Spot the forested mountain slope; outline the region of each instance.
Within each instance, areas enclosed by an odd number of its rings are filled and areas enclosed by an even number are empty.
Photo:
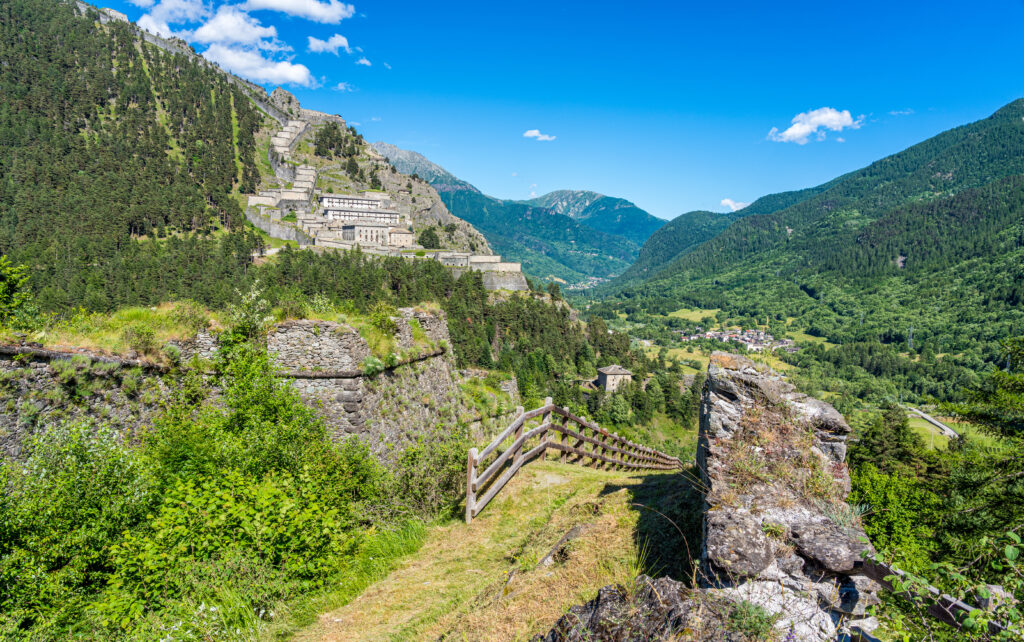
[[[607,279],[623,272],[636,257],[641,243],[663,222],[627,201],[589,192],[556,192],[532,201],[503,200],[491,197],[419,154],[379,141],[373,147],[390,160],[402,173],[419,175],[436,189],[452,214],[469,222],[483,233],[497,252],[511,259],[522,262],[524,272],[537,278],[575,283],[584,282],[591,278]]]
[[[624,273],[614,280],[610,287],[629,282],[635,282],[655,273],[671,261],[719,234],[735,221],[746,214],[741,210],[737,212],[721,213],[706,211],[692,211],[680,215],[653,233],[642,246],[636,260]]]
[[[1017,100],[1001,109],[987,119],[948,131],[894,155],[832,181],[823,190],[788,207],[769,213],[751,212],[724,233],[670,265],[655,278],[662,279],[678,274],[683,277],[712,274],[738,261],[768,252],[777,252],[784,265],[783,272],[817,272],[825,260],[832,269],[838,268],[837,251],[845,254],[844,266],[854,261],[858,271],[897,273],[900,253],[894,252],[879,262],[874,244],[861,234],[867,225],[893,214],[892,209],[921,201],[943,201],[964,190],[980,187],[1000,178],[1024,173],[1024,100]],[[914,267],[923,257],[907,256],[904,267]],[[873,256],[873,262],[863,264],[858,256],[865,252]]]
[[[596,230],[620,236],[642,245],[654,232],[666,224],[665,220],[656,217],[643,210],[628,200],[606,196],[592,191],[558,190],[524,202],[532,205],[549,208],[560,214],[567,215]]]
[[[690,249],[642,283],[623,285],[603,305],[610,311],[628,300],[633,308],[662,313],[685,306],[722,310],[755,321],[788,320],[833,343],[880,342],[931,355],[951,352],[966,367],[977,370],[997,352],[996,340],[1024,332],[1024,143],[1024,99],[1001,108],[989,118],[947,132],[835,180],[789,206],[774,212],[747,214],[712,239]]]
[[[254,164],[254,135],[264,118],[244,95],[219,72],[182,55],[172,55],[143,43],[131,25],[116,21],[101,26],[97,14],[81,15],[75,5],[49,0],[12,0],[0,4],[0,221],[0,253],[29,266],[42,308],[49,309],[78,305],[100,310],[149,298],[153,293],[173,291],[177,279],[187,279],[193,286],[227,290],[248,261],[256,238],[241,231],[245,217],[234,194],[254,190],[259,176]],[[173,247],[145,240],[174,235]]]

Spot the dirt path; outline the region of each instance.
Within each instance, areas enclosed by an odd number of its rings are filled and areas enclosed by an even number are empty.
[[[522,640],[548,629],[569,606],[588,600],[605,584],[630,580],[640,569],[635,538],[639,515],[633,504],[643,485],[677,483],[678,475],[631,475],[619,472],[607,472],[549,462],[538,462],[524,469],[471,525],[452,523],[433,528],[421,550],[346,606],[320,616],[318,623],[298,634],[294,639],[342,641],[371,640],[435,640],[442,636],[455,640]],[[548,567],[537,564],[574,525],[583,530]]]

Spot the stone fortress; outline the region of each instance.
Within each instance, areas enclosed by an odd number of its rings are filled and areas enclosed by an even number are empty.
[[[296,162],[291,156],[301,138],[312,131],[315,125],[334,122],[345,128],[345,121],[340,117],[302,108],[295,97],[279,87],[269,97],[273,106],[290,117],[271,139],[267,157],[277,178],[285,183],[284,187],[263,190],[248,197],[247,218],[273,238],[297,241],[301,247],[328,250],[352,250],[357,248],[366,253],[415,259],[438,260],[458,275],[467,270],[482,272],[485,287],[492,290],[527,290],[527,285],[519,263],[502,261],[500,256],[461,251],[428,249],[416,244],[410,213],[401,211],[386,191],[364,190],[354,194],[324,192],[317,187],[318,172],[316,168]]]

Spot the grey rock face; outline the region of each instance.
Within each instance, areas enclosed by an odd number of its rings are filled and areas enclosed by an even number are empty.
[[[708,592],[724,598],[747,600],[781,616],[776,627],[781,631],[793,630],[801,640],[833,640],[842,632],[836,624],[852,615],[863,616],[866,606],[876,603],[878,586],[868,578],[852,576],[863,553],[871,549],[862,530],[855,526],[843,501],[849,491],[849,476],[844,461],[849,425],[832,406],[801,393],[774,372],[739,355],[713,353],[701,405],[697,461],[705,488],[704,543],[701,560],[702,584]],[[846,514],[842,524],[834,522],[834,516]]]
[[[547,634],[534,637],[532,642],[583,642],[598,641],[631,642],[687,639],[696,641],[741,639],[731,637],[717,620],[707,618],[707,614],[702,608],[702,602],[692,599],[691,592],[681,583],[668,578],[652,579],[642,574],[636,578],[634,590],[630,593],[620,586],[606,586],[600,590],[597,597],[585,604],[571,608]]]
[[[747,514],[725,510],[716,510],[707,513],[707,537],[705,541],[705,550],[711,570],[716,576],[753,577],[765,569],[774,560],[771,543],[762,531],[761,521]]]

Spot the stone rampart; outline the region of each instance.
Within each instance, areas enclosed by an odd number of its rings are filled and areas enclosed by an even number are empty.
[[[314,320],[289,321],[273,326],[266,338],[268,351],[302,397],[324,419],[333,440],[355,436],[367,442],[378,457],[387,462],[408,443],[439,425],[454,428],[466,413],[461,406],[453,358],[448,347],[450,339],[444,314],[406,308],[394,319],[397,329],[394,339],[398,362],[373,376],[363,373],[362,364],[371,353],[367,343],[355,330],[345,324]],[[18,457],[30,436],[61,420],[85,418],[108,422],[120,428],[126,439],[131,439],[139,428],[149,424],[175,385],[176,370],[135,360],[79,351],[71,353],[18,346],[0,346],[0,447],[7,456]],[[214,335],[202,330],[192,339],[173,342],[180,352],[180,362],[187,367],[194,357],[213,359],[218,346]],[[415,345],[420,329],[433,345]]]
[[[127,440],[133,438],[139,428],[148,424],[169,392],[160,370],[146,367],[135,359],[124,359],[84,352],[62,353],[39,349],[4,346],[0,357],[0,453],[17,459],[32,436],[61,421],[86,420],[111,423],[120,427]]]
[[[354,330],[345,324],[322,321],[293,321],[277,325],[267,336],[268,349],[306,401],[324,417],[334,439],[355,435],[367,442],[375,454],[385,460],[425,430],[440,425],[454,426],[458,420],[459,401],[452,356],[446,348],[450,340],[443,313],[428,313],[406,307],[394,320],[398,329],[395,338],[396,351],[414,351],[412,323],[416,323],[437,347],[425,354],[407,356],[404,363],[373,376],[364,375],[358,368],[371,353],[366,341]]]
[[[484,287],[488,290],[500,290],[523,291],[528,290],[528,286],[524,275],[520,272],[482,272],[482,278]]]
[[[250,222],[273,238],[294,241],[302,245],[312,245],[315,240],[294,225],[283,223],[271,217],[261,213],[254,208],[250,207],[246,209],[246,217]]]

